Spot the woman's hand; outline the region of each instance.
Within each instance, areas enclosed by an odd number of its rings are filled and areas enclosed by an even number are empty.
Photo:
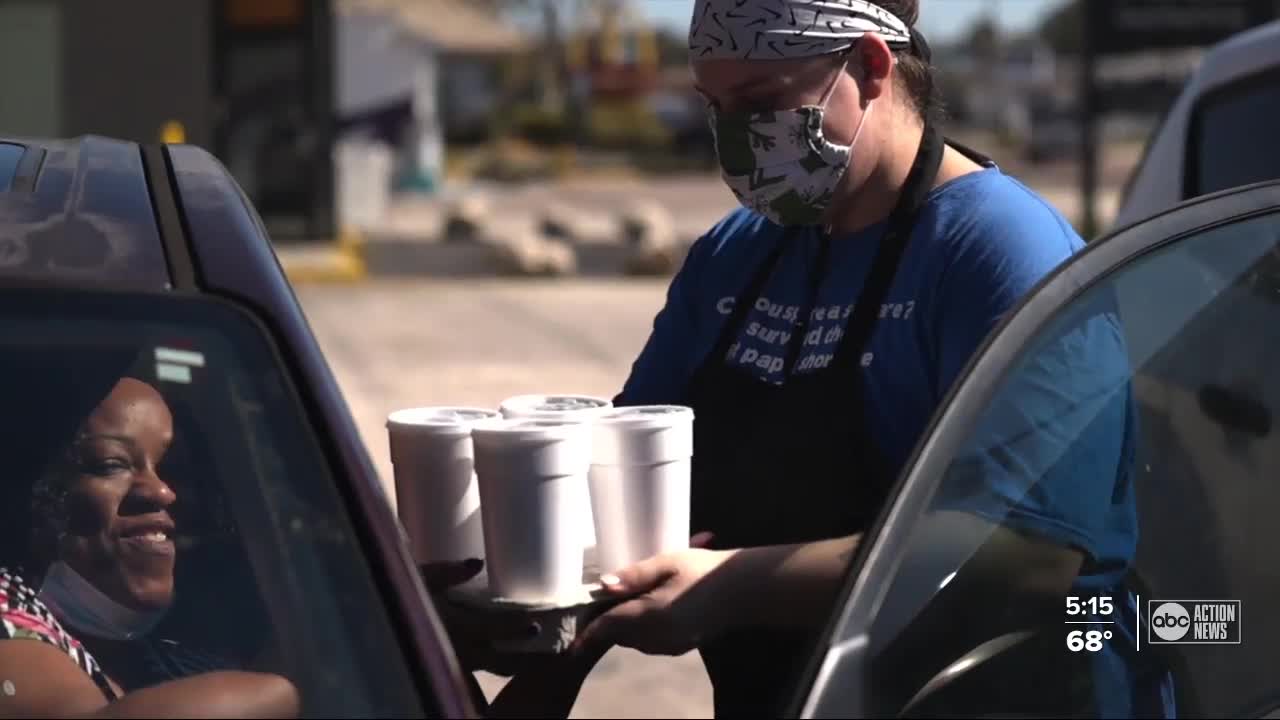
[[[614,644],[657,655],[680,655],[696,648],[704,639],[722,630],[726,620],[724,609],[734,600],[729,592],[730,568],[726,564],[738,551],[704,550],[710,539],[709,534],[699,534],[693,538],[689,549],[657,556],[600,579],[606,590],[619,597],[632,597],[597,618],[578,634],[572,649],[574,653],[596,653]]]
[[[609,590],[623,597],[639,594],[607,612],[579,634],[578,644],[584,647],[613,643],[651,654],[679,655],[699,646],[705,640],[735,626],[772,626],[811,630],[828,620],[847,570],[861,538],[860,534],[816,542],[756,547],[726,551],[713,551],[695,548],[652,558],[616,574],[616,581],[605,584]]]

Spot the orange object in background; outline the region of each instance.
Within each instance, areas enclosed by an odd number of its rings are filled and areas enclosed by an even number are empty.
[[[592,97],[613,100],[628,100],[646,96],[655,90],[661,72],[657,34],[630,0],[589,0],[589,9],[580,13],[576,28],[569,31],[566,51],[566,59],[571,73],[586,81]]]

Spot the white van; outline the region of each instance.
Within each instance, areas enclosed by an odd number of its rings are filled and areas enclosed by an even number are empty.
[[[1214,46],[1205,56],[1147,146],[1147,151],[1125,190],[1113,227],[1120,228],[1160,212],[1184,200],[1234,187],[1280,178],[1280,133],[1275,122],[1280,115],[1280,20],[1238,34]]]

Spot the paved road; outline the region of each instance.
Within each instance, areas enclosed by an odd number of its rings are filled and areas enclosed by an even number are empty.
[[[383,423],[388,413],[400,407],[433,404],[467,404],[493,407],[505,397],[526,392],[578,392],[611,396],[621,385],[663,299],[666,281],[612,279],[599,281],[387,281],[358,286],[318,286],[298,288],[300,299],[338,380],[385,484],[392,478]],[[652,658],[619,649],[607,656],[587,680],[573,717],[711,717],[710,688],[697,655],[674,658]],[[485,676],[480,679],[490,694],[501,686],[501,679]]]

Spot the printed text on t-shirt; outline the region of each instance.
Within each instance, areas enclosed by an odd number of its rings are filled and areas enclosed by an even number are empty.
[[[776,383],[782,383],[785,360],[800,322],[801,306],[774,302],[761,296],[755,302],[745,321],[742,333],[729,348],[725,361],[731,365],[750,367],[763,379]],[[854,309],[854,304],[817,305],[809,314],[794,372],[804,372],[822,369],[830,365],[844,333],[844,328]],[[915,309],[915,300],[903,302],[887,302],[880,306],[879,319],[909,320]],[[716,306],[719,315],[726,316],[732,314],[736,301],[734,296],[720,298]],[[864,367],[870,366],[874,354],[865,351],[859,362]]]

